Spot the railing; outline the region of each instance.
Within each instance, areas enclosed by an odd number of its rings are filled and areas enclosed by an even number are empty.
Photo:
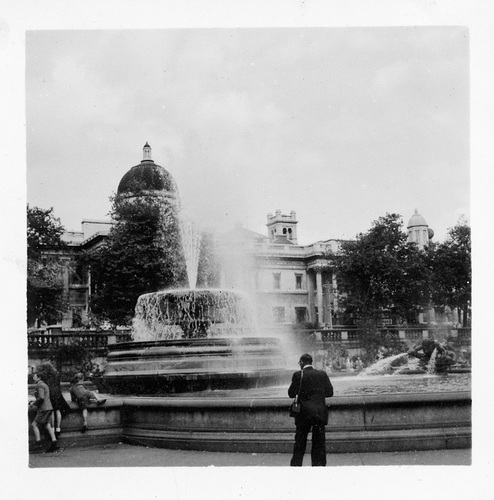
[[[108,345],[131,340],[130,331],[126,330],[96,331],[79,330],[59,333],[47,333],[37,332],[28,334],[28,350],[30,354],[41,351],[46,351],[53,347],[70,344],[75,342],[80,343],[92,351],[104,353]],[[471,345],[471,328],[429,328],[425,327],[411,328],[390,327],[380,328],[381,333],[389,335],[393,341],[404,341],[408,343],[414,343],[425,337],[448,338],[456,347]],[[363,339],[364,331],[353,327],[338,327],[329,329],[328,328],[304,330],[300,330],[300,334],[311,335],[316,341],[327,342],[340,342],[357,345]]]
[[[72,331],[60,333],[43,333],[37,332],[28,334],[28,351],[31,352],[39,350],[48,350],[53,347],[72,344],[76,342],[82,344],[90,350],[105,350],[109,344],[112,344],[131,340],[130,332],[117,330],[96,332],[97,331],[84,331]]]
[[[426,337],[433,337],[439,339],[447,338],[456,346],[469,346],[471,343],[471,328],[455,328],[449,327],[431,328],[425,327],[404,328],[396,327],[385,327],[378,329],[382,335],[387,334],[394,342],[402,341],[415,343]],[[324,342],[334,342],[359,343],[365,334],[364,330],[353,327],[338,327],[329,329],[324,328],[312,330],[302,330],[308,334],[312,334],[317,340]]]

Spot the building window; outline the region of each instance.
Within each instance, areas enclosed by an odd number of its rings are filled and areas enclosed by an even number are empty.
[[[274,307],[273,310],[273,318],[275,323],[284,323],[285,319],[285,308],[283,307]]]
[[[83,265],[79,263],[74,265],[70,265],[69,270],[69,284],[76,285],[87,284],[87,271]]]
[[[304,323],[306,320],[306,308],[304,307],[295,307],[295,313],[296,323],[301,324],[299,323]]]
[[[298,290],[302,289],[302,274],[295,274],[296,285],[296,289]]]
[[[273,285],[274,289],[280,289],[281,273],[273,273]]]

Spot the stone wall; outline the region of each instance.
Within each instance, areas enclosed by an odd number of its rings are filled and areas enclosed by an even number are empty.
[[[89,432],[81,434],[82,419],[76,404],[71,403],[71,412],[62,422],[61,447],[95,445],[123,441],[132,444],[174,449],[258,453],[292,453],[295,428],[294,421],[287,413],[291,399],[283,397],[255,399],[247,398],[211,397],[187,397],[147,398],[141,397],[109,398],[104,406],[89,407]],[[471,447],[471,395],[467,392],[451,393],[374,395],[335,397],[331,399],[327,437],[328,453],[359,453],[465,448]],[[30,421],[34,416],[34,411],[29,410]]]

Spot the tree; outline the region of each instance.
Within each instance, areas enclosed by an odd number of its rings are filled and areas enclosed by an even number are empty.
[[[92,371],[93,365],[91,353],[89,347],[82,341],[75,340],[70,343],[51,347],[49,353],[50,360],[54,363],[56,369],[61,373],[63,378],[70,380],[75,373],[82,372],[86,375]]]
[[[338,300],[345,310],[346,315],[362,325],[376,325],[384,315],[389,315],[398,321],[414,322],[418,312],[428,305],[430,298],[430,276],[425,255],[414,243],[407,243],[407,237],[402,228],[402,217],[396,214],[387,214],[378,219],[367,233],[358,235],[356,240],[342,243],[340,253],[334,257],[339,292],[345,294]]]
[[[459,316],[462,320],[463,326],[468,326],[468,313],[471,302],[471,229],[465,222],[459,221],[455,227],[449,229],[447,239],[442,243],[436,245],[432,248],[430,258],[432,262],[433,276],[433,303],[440,308],[448,307],[452,309],[458,309]]]
[[[50,324],[60,321],[63,313],[67,308],[67,304],[63,299],[63,289],[62,274],[64,266],[59,253],[67,246],[61,239],[64,229],[59,219],[54,216],[53,207],[49,209],[44,209],[27,205],[27,318],[28,326],[38,326],[42,323]]]
[[[113,326],[130,324],[138,297],[143,294],[171,287],[184,286],[187,282],[185,262],[176,212],[173,206],[163,201],[160,196],[142,195],[133,197],[116,195],[113,199],[111,214],[114,224],[104,245],[94,253],[84,256],[90,268],[92,289],[91,302],[91,311],[97,318],[109,321]]]

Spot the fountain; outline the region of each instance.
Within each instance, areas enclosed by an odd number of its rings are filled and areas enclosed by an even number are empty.
[[[256,330],[251,306],[247,296],[239,292],[221,289],[177,289],[145,294],[138,299],[133,327],[134,341],[110,346],[104,380],[114,394],[149,394],[158,395],[205,390],[259,387],[279,383],[287,379],[286,358],[279,339],[259,336]]]
[[[209,289],[164,290],[144,295],[137,302],[134,324],[135,341],[111,346],[104,379],[116,395],[107,405],[99,439],[117,439],[132,444],[177,449],[258,453],[265,452],[288,453],[292,451],[294,426],[288,415],[289,400],[286,394],[292,371],[285,366],[286,354],[277,338],[259,336],[251,317],[251,307],[245,295],[231,290]],[[417,375],[421,381],[409,376],[389,375],[362,377],[351,374],[346,377],[331,377],[336,395],[331,399],[330,422],[326,432],[329,453],[467,448],[471,446],[471,403],[469,374],[457,374],[452,387],[444,387],[444,375]],[[380,369],[407,358],[407,352],[380,361]]]
[[[188,281],[190,287],[195,288],[197,280],[199,253],[200,253],[201,235],[199,231],[187,215],[181,210],[179,220],[179,224],[186,266]]]
[[[259,335],[247,295],[235,290],[194,288],[199,244],[197,233],[184,223],[180,228],[191,288],[156,291],[139,297],[133,325],[133,341],[109,346],[104,382],[113,394],[104,407],[95,408],[94,426],[98,441],[115,439],[133,444],[179,449],[240,452],[267,452],[290,453],[293,447],[294,424],[288,415],[289,399],[286,392],[296,364],[286,367],[288,356],[279,337]],[[343,393],[337,377],[332,378],[336,396],[331,399],[330,422],[327,431],[328,451],[332,453],[471,447],[471,399],[469,391],[462,388],[444,393],[396,391],[392,393]],[[67,419],[76,439],[82,439],[72,421]],[[148,169],[150,149],[146,143],[144,165]],[[164,200],[177,199],[179,193],[167,192]]]
[[[132,330],[133,341],[110,346],[103,380],[113,394],[158,395],[220,389],[258,387],[278,382],[286,377],[286,355],[282,350],[280,338],[262,337],[258,334],[248,297],[239,291],[222,289],[196,289],[201,243],[201,235],[182,206],[176,184],[170,173],[153,161],[151,147],[147,142],[143,148],[143,160],[126,173],[119,184],[116,201],[124,200],[127,205],[142,199],[152,201],[151,219],[158,217],[155,244],[160,247],[176,268],[174,283],[182,283],[182,274],[186,274],[189,288],[162,290],[140,296],[137,301]]]

